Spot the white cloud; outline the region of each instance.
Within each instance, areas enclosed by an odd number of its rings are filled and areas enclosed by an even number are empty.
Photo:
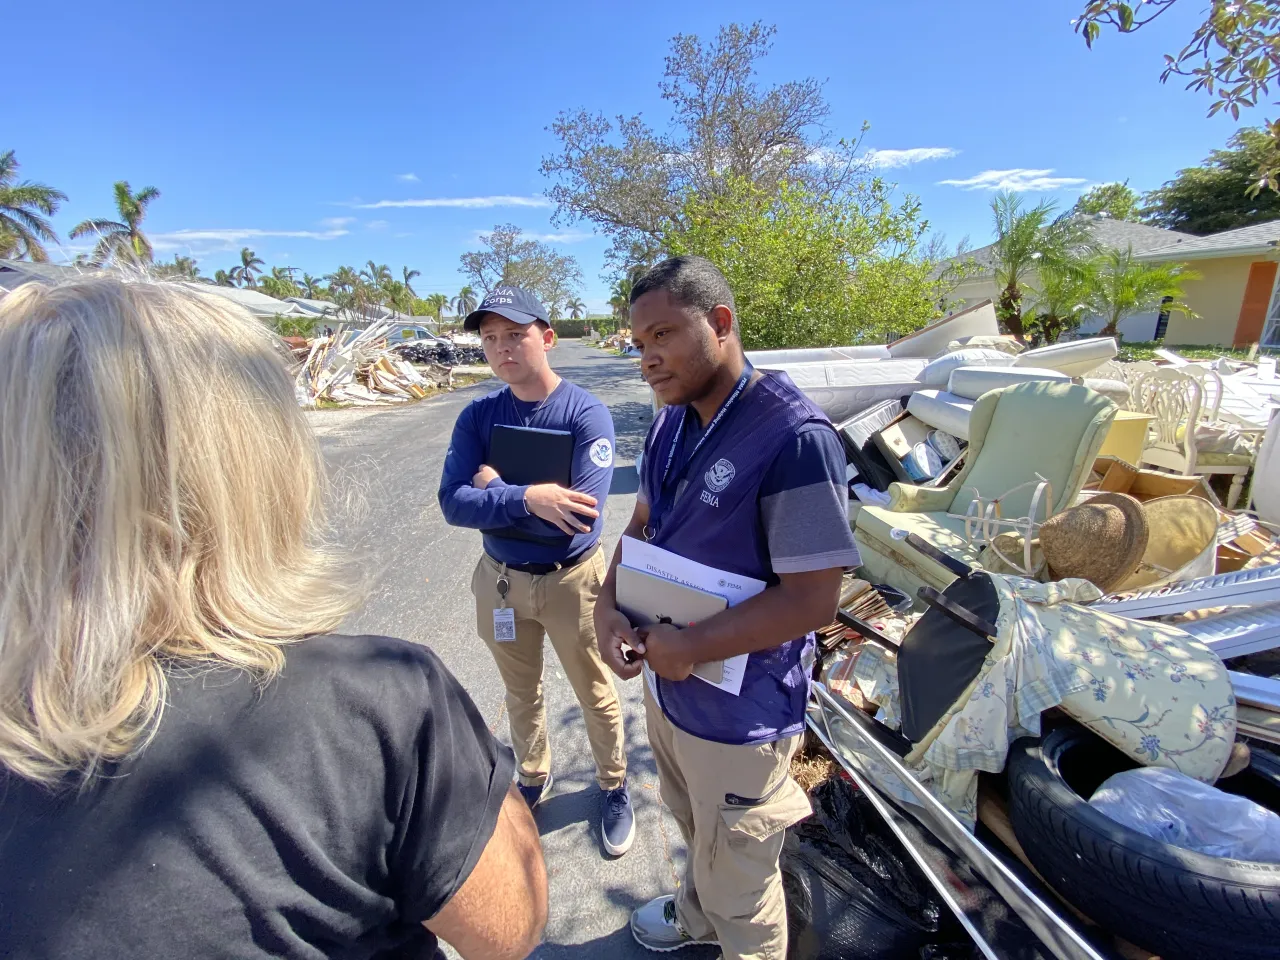
[[[390,222],[386,220],[373,220],[366,223],[366,229],[373,231],[380,231],[385,230],[390,226]]]
[[[524,235],[539,241],[553,243],[576,243],[591,239],[595,236],[592,232],[569,231],[558,233],[532,234]]]
[[[320,220],[320,225],[328,229],[339,229],[347,226],[355,222],[357,218],[353,217],[331,217]]]
[[[918,147],[905,149],[868,149],[866,156],[867,161],[874,167],[882,169],[898,168],[926,161],[952,158],[958,155],[959,151],[953,148],[931,147]]]
[[[322,231],[302,230],[266,230],[254,228],[201,230],[187,229],[149,235],[153,245],[158,250],[185,250],[199,247],[210,251],[236,248],[249,241],[264,238],[297,238],[323,241],[336,239],[350,233],[345,227],[337,226]]]
[[[396,179],[407,182],[419,182],[419,178],[414,172],[408,172],[410,173],[397,174]]]
[[[1088,181],[1084,178],[1064,177],[1053,177],[1054,169],[1038,169],[1016,168],[1005,170],[988,170],[966,179],[950,179],[939,181],[939,185],[949,185],[968,190],[987,190],[992,191],[1007,190],[1017,192],[1033,191],[1042,192],[1085,185]]]
[[[412,208],[465,208],[470,209],[500,207],[550,207],[550,203],[545,197],[496,195],[494,196],[429,198],[401,200],[383,200],[372,203],[357,203],[352,205],[359,209]]]

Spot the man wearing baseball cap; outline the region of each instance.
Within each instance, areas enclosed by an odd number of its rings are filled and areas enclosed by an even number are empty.
[[[581,706],[603,798],[602,837],[605,850],[616,857],[628,851],[634,839],[634,817],[626,783],[626,763],[621,708],[611,677],[598,652],[592,613],[607,568],[600,544],[602,509],[612,478],[614,434],[611,416],[602,402],[584,389],[559,377],[550,367],[547,356],[556,341],[544,306],[532,293],[517,287],[499,284],[465,320],[464,329],[479,332],[488,364],[506,386],[470,403],[456,419],[438,496],[447,523],[482,530],[484,551],[472,576],[478,632],[489,648],[502,675],[521,792],[531,809],[547,796],[553,779],[542,685],[544,632],[549,638]],[[491,434],[498,425],[571,432],[574,452],[569,488],[550,483],[510,485],[488,464]]]

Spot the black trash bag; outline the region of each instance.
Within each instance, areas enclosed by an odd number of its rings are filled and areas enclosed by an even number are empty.
[[[786,899],[789,934],[788,960],[903,960],[909,958],[956,960],[973,956],[973,946],[934,891],[929,882],[865,796],[844,779],[833,777],[812,791],[813,815],[788,831],[780,861]]]

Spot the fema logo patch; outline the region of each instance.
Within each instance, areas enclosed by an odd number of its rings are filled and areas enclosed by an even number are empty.
[[[722,458],[712,465],[704,476],[705,483],[712,492],[718,493],[724,490],[734,478],[736,470],[732,462]]]
[[[606,438],[600,438],[592,444],[589,453],[591,461],[597,466],[601,468],[607,468],[613,463],[613,454],[611,442]]]

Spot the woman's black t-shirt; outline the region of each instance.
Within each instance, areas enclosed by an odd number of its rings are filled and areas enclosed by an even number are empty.
[[[168,704],[153,741],[136,757],[110,768],[81,792],[74,783],[55,792],[0,770],[0,956],[9,960],[135,960],[139,958],[429,958],[438,955],[436,940],[421,924],[445,904],[470,873],[492,833],[515,770],[511,752],[493,738],[471,699],[430,649],[389,638],[329,635],[286,646],[284,672],[264,689],[241,671],[205,668],[171,672]]]

